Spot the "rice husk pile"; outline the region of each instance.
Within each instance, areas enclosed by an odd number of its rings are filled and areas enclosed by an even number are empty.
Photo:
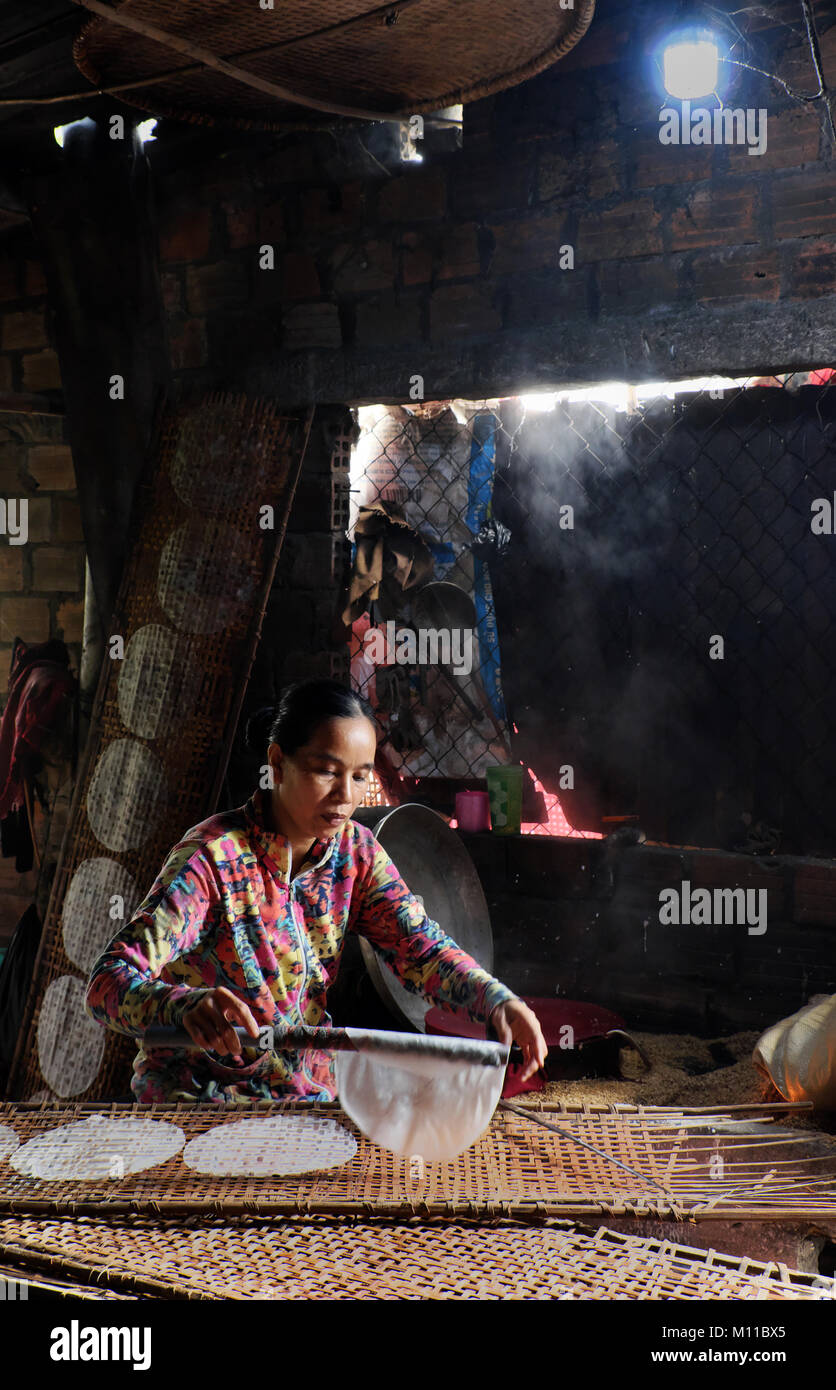
[[[687,1034],[631,1033],[653,1065],[648,1073],[635,1050],[624,1047],[620,1053],[622,1079],[596,1078],[547,1082],[543,1091],[523,1094],[514,1098],[515,1103],[537,1105],[540,1101],[552,1103],[630,1103],[650,1106],[721,1107],[734,1104],[783,1103],[783,1098],[755,1067],[750,1058],[762,1031],[748,1031],[713,1039],[703,1039]],[[781,1123],[836,1133],[836,1113],[806,1111],[781,1115]]]

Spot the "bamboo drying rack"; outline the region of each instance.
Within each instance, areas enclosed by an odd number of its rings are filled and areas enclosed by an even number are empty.
[[[512,1112],[498,1111],[483,1139],[451,1163],[413,1164],[380,1149],[364,1138],[337,1105],[258,1103],[251,1105],[1,1105],[0,1124],[12,1128],[20,1143],[91,1115],[155,1119],[179,1126],[187,1141],[217,1127],[258,1116],[299,1115],[337,1120],[356,1138],[357,1155],[339,1168],[299,1176],[221,1177],[199,1174],[186,1166],[180,1153],[163,1163],[122,1179],[52,1181],[17,1174],[8,1157],[0,1161],[0,1215],[122,1216],[149,1213],[157,1217],[322,1216],[384,1217],[388,1219],[574,1219],[609,1216],[698,1221],[721,1219],[836,1223],[836,1140],[822,1134],[763,1125],[755,1134],[746,1129],[745,1120],[794,1113],[797,1107],[756,1105],[722,1110],[643,1108],[556,1106],[549,1112],[565,1133],[556,1134]],[[572,1142],[573,1133],[604,1152],[598,1155]],[[607,1161],[605,1154],[626,1163],[631,1173]]]
[[[225,1219],[194,1216],[163,1220],[146,1217],[112,1220],[104,1216],[69,1220],[0,1219],[0,1257],[35,1277],[67,1280],[77,1287],[134,1297],[195,1300],[300,1299],[469,1299],[832,1300],[836,1291],[833,1279],[766,1263],[606,1229],[581,1229],[556,1220],[535,1227],[507,1219],[491,1224],[414,1220],[410,1222],[319,1217]]]

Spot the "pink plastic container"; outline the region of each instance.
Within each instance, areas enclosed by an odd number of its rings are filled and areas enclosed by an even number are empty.
[[[457,792],[455,800],[455,814],[458,828],[463,831],[473,833],[490,830],[489,799],[486,791],[465,791]]]

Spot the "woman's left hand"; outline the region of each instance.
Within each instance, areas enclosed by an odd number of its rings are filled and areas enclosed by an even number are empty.
[[[538,1019],[532,1010],[521,999],[512,999],[495,1007],[490,1016],[490,1021],[500,1042],[509,1045],[514,1041],[519,1045],[523,1053],[524,1067],[520,1080],[526,1081],[545,1064],[548,1053],[546,1043]]]

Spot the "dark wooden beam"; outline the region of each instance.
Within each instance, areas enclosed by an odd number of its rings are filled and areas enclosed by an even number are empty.
[[[33,414],[59,416],[63,416],[65,411],[54,404],[52,398],[36,393],[29,393],[6,391],[0,391],[0,414]]]
[[[110,139],[107,115],[68,131],[58,169],[23,183],[35,236],[43,256],[53,333],[61,370],[68,438],[75,462],[84,533],[94,589],[103,627],[108,628],[130,539],[129,531],[137,484],[143,472],[159,414],[171,383],[157,257],[157,244],[148,164],[129,117],[118,111],[125,123],[125,139]],[[112,399],[111,382],[116,375],[124,380],[124,399]]]

